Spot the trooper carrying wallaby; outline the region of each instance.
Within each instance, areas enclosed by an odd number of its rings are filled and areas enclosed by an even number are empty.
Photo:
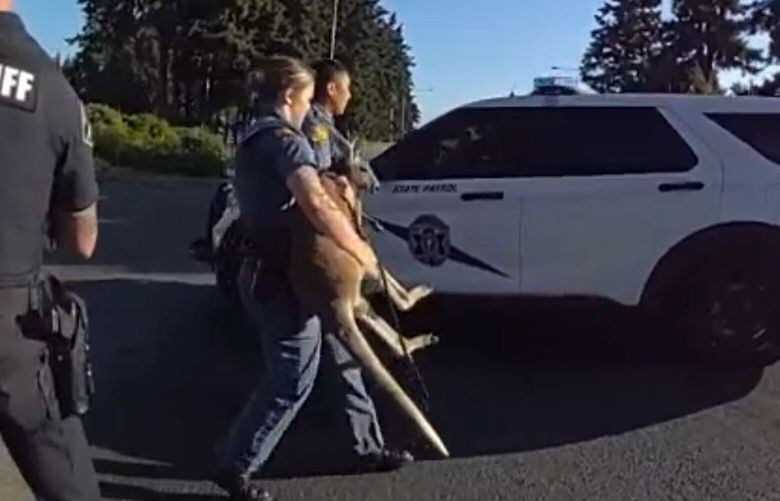
[[[262,342],[266,373],[216,448],[217,464],[214,480],[239,501],[268,499],[268,493],[253,482],[251,477],[260,472],[312,391],[318,375],[322,353],[336,363],[326,376],[338,378],[340,405],[350,426],[355,471],[393,471],[414,460],[409,452],[386,446],[372,401],[364,386],[361,366],[400,405],[441,453],[448,453],[434,429],[377,359],[356,324],[363,303],[360,288],[365,275],[382,278],[376,268],[376,255],[357,233],[360,217],[347,218],[344,214],[360,215],[359,200],[351,188],[353,180],[340,181],[331,174],[323,174],[309,140],[301,129],[313,97],[316,80],[311,69],[295,58],[275,55],[262,63],[257,88],[257,108],[259,116],[240,143],[235,156],[235,186],[241,212],[240,221],[251,247],[239,273],[240,298],[245,313]],[[395,286],[397,301],[407,308],[430,289],[409,292]],[[412,349],[435,342],[431,336],[408,341]],[[411,348],[403,341],[395,340],[399,352]]]

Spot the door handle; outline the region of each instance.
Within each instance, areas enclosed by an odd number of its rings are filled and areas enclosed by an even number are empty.
[[[493,192],[469,192],[461,194],[461,200],[465,201],[486,200],[503,200],[504,196],[504,192],[495,191]]]
[[[669,183],[659,184],[658,189],[662,193],[677,191],[699,191],[706,187],[704,183],[696,181],[689,182]]]

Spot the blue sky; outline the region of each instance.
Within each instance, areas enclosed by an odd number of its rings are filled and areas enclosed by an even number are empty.
[[[484,0],[480,2],[472,0],[383,0],[383,5],[397,14],[415,59],[414,80],[418,90],[416,94],[424,122],[460,104],[481,98],[507,94],[514,88],[519,93],[528,92],[535,76],[564,72],[552,72],[551,66],[576,67],[589,41],[594,24],[593,16],[604,0]],[[16,9],[23,17],[29,29],[50,52],[59,51],[66,53],[70,51],[64,39],[78,32],[83,19],[75,0],[16,0]],[[739,76],[732,74],[725,80],[730,81]]]

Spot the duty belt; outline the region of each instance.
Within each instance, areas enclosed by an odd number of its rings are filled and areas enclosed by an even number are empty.
[[[0,276],[0,312],[21,312],[36,308],[40,305],[41,297],[40,285],[41,281],[40,274],[40,269],[25,275],[16,276],[12,279],[7,276]]]
[[[30,288],[40,281],[40,269],[38,269],[23,274],[13,275],[6,275],[0,274],[0,291],[7,289],[15,289]]]
[[[0,290],[0,317],[7,315],[15,315],[22,314],[28,310],[30,306],[30,298],[28,293],[26,290],[19,288],[4,288]]]

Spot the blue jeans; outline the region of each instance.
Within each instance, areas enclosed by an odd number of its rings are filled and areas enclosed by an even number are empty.
[[[277,297],[261,302],[254,298],[251,291],[255,265],[249,259],[242,267],[239,276],[239,285],[243,306],[254,328],[259,331],[265,354],[267,370],[264,378],[233,424],[219,448],[219,461],[223,467],[237,468],[247,474],[254,474],[263,467],[285,432],[311,393],[319,368],[323,337],[325,341],[326,356],[332,356],[339,374],[327,374],[336,377],[344,411],[352,431],[354,452],[360,456],[378,452],[385,446],[373,403],[364,386],[361,370],[343,344],[332,334],[322,335],[319,318],[309,313],[305,312],[289,292],[280,293]]]

